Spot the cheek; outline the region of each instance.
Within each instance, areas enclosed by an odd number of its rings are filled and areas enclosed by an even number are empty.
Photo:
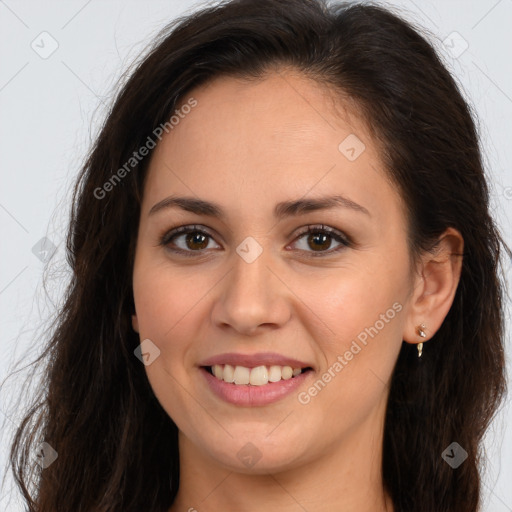
[[[182,424],[184,418],[200,414],[200,410],[194,411],[195,403],[183,389],[188,387],[190,368],[186,367],[187,356],[193,346],[193,340],[197,338],[197,334],[191,330],[199,324],[197,317],[200,313],[202,303],[201,299],[209,288],[200,288],[192,277],[170,270],[168,266],[143,262],[142,257],[134,272],[134,296],[141,340],[150,339],[158,348],[160,352],[157,358],[150,364],[144,367],[152,389],[159,402],[167,413],[179,427],[186,428],[186,424]],[[189,411],[186,415],[184,411]]]
[[[207,276],[199,283],[197,278],[190,272],[171,271],[167,265],[145,265],[141,262],[140,267],[135,269],[134,278],[134,297],[141,336],[161,340],[164,344],[167,339],[175,336],[175,332],[180,329],[182,324],[186,324],[188,318],[193,317],[201,302],[213,284],[209,284]]]
[[[387,390],[387,383],[390,377],[401,346],[402,316],[404,292],[398,280],[394,281],[388,277],[377,283],[372,275],[358,275],[354,272],[352,276],[331,283],[328,294],[316,294],[318,304],[322,304],[322,319],[329,327],[331,332],[329,338],[319,336],[315,339],[324,354],[325,365],[320,371],[316,381],[301,394],[302,403],[309,402],[306,406],[314,408],[325,429],[334,432],[350,429],[352,425],[361,423],[383,403],[383,397]]]
[[[337,274],[333,274],[323,287],[312,286],[310,281],[304,282],[304,289],[298,292],[307,298],[305,302],[326,327],[322,332],[320,339],[315,336],[316,340],[324,349],[330,360],[349,349],[352,341],[358,338],[363,341],[368,330],[376,325],[381,339],[400,330],[399,310],[403,309],[403,303],[406,288],[405,283],[401,282],[402,275],[389,271],[359,271],[355,268],[350,270],[344,269]],[[373,267],[369,264],[364,267],[370,269]]]
[[[193,327],[202,324],[197,320],[202,304],[201,299],[206,292],[198,286],[192,286],[193,280],[184,278],[180,273],[172,272],[162,266],[140,266],[140,272],[136,271],[134,275],[134,292],[140,340],[149,339],[158,347],[159,355],[151,364],[144,367],[152,389],[160,403],[172,419],[180,416],[180,412],[188,408],[181,389],[189,379],[191,359],[190,354],[194,345],[193,340],[198,338],[197,332],[193,332]]]

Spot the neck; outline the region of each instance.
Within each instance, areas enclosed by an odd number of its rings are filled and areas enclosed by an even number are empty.
[[[285,512],[301,510],[314,510],[318,512],[393,512],[393,506],[390,498],[383,489],[382,476],[382,444],[383,422],[381,415],[367,421],[334,445],[325,447],[323,452],[301,464],[285,471],[252,474],[240,473],[221,465],[202,451],[180,432],[179,437],[180,467],[180,487],[175,500],[168,512],[215,512],[219,510],[229,510],[260,511],[266,507]],[[376,437],[375,432],[381,433]]]

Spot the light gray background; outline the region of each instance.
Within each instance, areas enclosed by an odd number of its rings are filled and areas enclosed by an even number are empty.
[[[0,223],[2,230],[0,277],[0,319],[1,333],[0,382],[13,370],[31,362],[41,349],[43,321],[61,304],[63,287],[69,274],[64,258],[64,241],[71,187],[86,152],[106,111],[105,107],[121,74],[151,39],[168,21],[205,3],[187,0],[129,1],[69,0],[65,2],[0,0],[0,144],[1,158]],[[511,238],[512,180],[511,156],[512,110],[512,0],[451,0],[395,0],[382,5],[399,6],[407,18],[425,27],[436,36],[435,43],[453,74],[457,77],[466,97],[478,113],[486,164],[491,177],[493,209],[508,242]],[[485,441],[489,461],[484,480],[484,512],[512,512],[512,408],[508,397]],[[0,478],[4,475],[9,440],[21,417],[23,401],[31,391],[20,388],[26,373],[4,382],[0,399],[0,423],[1,427]],[[0,510],[23,511],[12,478],[8,477],[0,495]],[[57,247],[47,272],[47,297],[42,284],[44,265],[41,252],[34,254],[33,247],[45,236]],[[510,376],[510,326],[508,322],[507,349],[508,370]],[[507,281],[511,280],[510,262],[506,262]],[[47,56],[52,44],[59,44],[54,53]]]

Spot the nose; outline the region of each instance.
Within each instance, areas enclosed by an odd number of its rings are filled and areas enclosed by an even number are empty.
[[[284,280],[275,269],[277,265],[272,265],[270,251],[264,250],[254,261],[248,262],[236,252],[233,256],[233,261],[231,269],[224,278],[220,288],[220,292],[213,310],[213,319],[216,325],[224,329],[230,328],[241,334],[252,336],[257,334],[263,330],[276,329],[285,324],[291,316],[290,309],[290,302],[287,298],[291,293]]]

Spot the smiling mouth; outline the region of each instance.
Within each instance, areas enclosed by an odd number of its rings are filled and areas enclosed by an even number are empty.
[[[299,368],[293,368],[290,366],[281,366],[279,365],[250,367],[228,365],[216,365],[210,366],[202,366],[202,368],[219,380],[236,385],[242,385],[261,386],[274,383],[283,380],[288,380],[309,371],[313,371],[311,367]]]

